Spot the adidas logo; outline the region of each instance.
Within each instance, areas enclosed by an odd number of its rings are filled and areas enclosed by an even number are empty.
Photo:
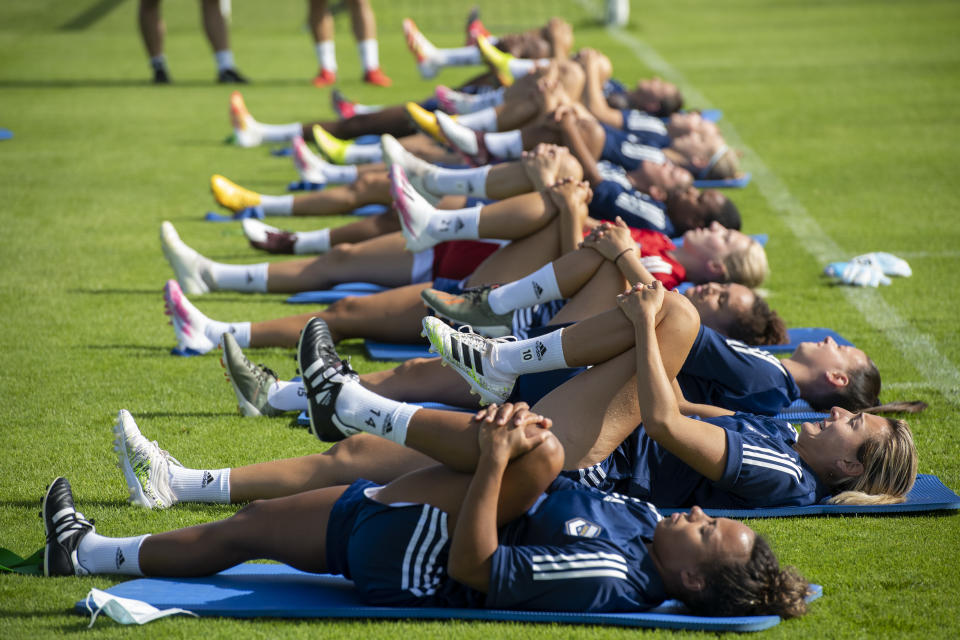
[[[252,273],[248,271],[247,273],[246,271],[246,280],[247,284],[248,284],[252,283],[253,279]]]
[[[541,296],[543,292],[543,288],[536,282],[533,282],[532,284],[536,299],[540,299]]]
[[[392,421],[389,415],[385,417],[382,428],[382,434],[385,435],[391,433],[393,429]]]
[[[117,548],[115,559],[116,567],[118,571],[125,561],[125,559],[120,548]]]
[[[538,361],[541,361],[547,350],[541,341],[537,341],[535,346],[535,350]]]
[[[209,471],[205,471],[202,480],[201,484],[201,488],[205,488],[209,484],[213,483],[215,479],[213,475]]]
[[[455,227],[454,230],[455,232],[459,232],[465,225],[463,221],[459,219],[456,219]]]

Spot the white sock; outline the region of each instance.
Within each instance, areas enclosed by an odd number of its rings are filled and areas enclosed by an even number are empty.
[[[269,195],[261,195],[261,200],[260,205],[263,209],[266,215],[287,216],[292,215],[294,196],[290,195],[275,196]]]
[[[407,428],[411,417],[421,407],[391,400],[366,389],[358,382],[352,381],[344,384],[335,404],[336,415],[347,425],[365,432],[380,436],[401,445],[405,444]]]
[[[486,182],[491,166],[487,165],[482,167],[463,169],[450,169],[439,167],[431,168],[424,178],[426,187],[432,192],[439,195],[467,195],[482,198],[486,198]]]
[[[268,390],[267,400],[269,404],[277,409],[284,411],[302,411],[307,409],[308,402],[305,387],[301,381],[293,382],[277,380]]]
[[[230,323],[213,320],[207,318],[203,328],[203,333],[214,345],[219,344],[221,338],[224,333],[229,333],[233,335],[240,347],[247,349],[250,345],[251,322],[234,322]]]
[[[358,103],[354,103],[354,114],[367,114],[379,112],[384,109],[383,105],[367,105]]]
[[[371,144],[363,144],[351,143],[346,147],[344,159],[346,164],[356,164],[375,163],[382,162],[383,158],[381,145],[379,143]]]
[[[380,64],[379,62],[378,43],[376,39],[367,39],[357,43],[358,51],[364,71],[370,71],[379,68]]]
[[[210,262],[207,268],[207,272],[217,289],[233,291],[267,293],[267,278],[269,263],[262,263],[250,265],[236,265]]]
[[[454,48],[437,49],[434,55],[431,56],[432,60],[439,66],[473,66],[483,64],[483,57],[478,47],[474,45],[462,47]]]
[[[483,205],[477,205],[469,208],[454,210],[437,209],[429,219],[426,230],[431,236],[441,241],[464,239],[479,239],[478,229],[479,217]]]
[[[501,314],[553,300],[559,300],[563,298],[561,294],[552,263],[548,263],[533,273],[518,280],[500,286],[490,291],[488,299],[491,308],[496,314]]]
[[[490,154],[496,157],[504,159],[515,159],[520,157],[523,151],[523,143],[520,129],[511,131],[490,133],[484,134],[484,142],[487,149]]]
[[[464,101],[465,110],[461,110],[458,104],[459,113],[473,112],[485,108],[498,106],[503,104],[505,88],[502,87],[495,90],[473,95],[467,95]]]
[[[164,54],[160,54],[156,56],[150,57],[149,62],[152,69],[166,68],[166,59]]]
[[[297,122],[277,125],[273,124],[265,124],[257,122],[256,125],[260,132],[264,142],[283,142],[290,141],[297,136],[302,135],[302,124]]]
[[[540,65],[548,63],[548,60],[538,60],[515,58],[513,58],[508,61],[508,69],[515,78],[519,78],[529,74],[536,70]]]
[[[321,68],[335,73],[338,69],[335,51],[335,44],[333,40],[317,42],[315,48],[317,60]]]
[[[311,254],[324,253],[330,250],[331,246],[330,241],[330,228],[295,233],[294,250],[294,254]]]
[[[231,49],[225,49],[220,51],[215,52],[214,55],[218,71],[222,71],[228,69],[233,69],[235,66],[234,57]]]
[[[476,131],[487,132],[494,132],[498,131],[497,114],[495,107],[490,107],[475,112],[458,116],[457,122]]]
[[[439,124],[441,122],[441,129],[445,135],[453,145],[468,154],[474,154],[478,153],[479,149],[477,138],[477,133],[471,129],[460,124],[457,121],[443,113],[438,111],[436,115]]]
[[[358,175],[358,167],[354,165],[335,165],[324,162],[321,169],[323,173],[326,177],[328,182],[339,184],[351,184],[357,181]]]
[[[170,487],[178,502],[194,502],[224,504],[230,504],[230,490],[229,485],[230,469],[209,470],[191,469],[170,465]]]
[[[494,366],[505,372],[519,375],[560,369],[568,367],[562,352],[562,328],[542,336],[514,342],[494,343],[492,358]]]
[[[113,574],[143,576],[139,563],[139,554],[140,546],[149,534],[131,537],[113,538],[100,535],[94,531],[89,531],[80,541],[77,548],[77,560],[81,567],[94,574]]]

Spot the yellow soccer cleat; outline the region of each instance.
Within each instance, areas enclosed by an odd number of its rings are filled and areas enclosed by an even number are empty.
[[[508,87],[512,85],[515,80],[509,68],[509,63],[516,57],[498,49],[489,42],[486,37],[478,34],[477,41],[477,45],[480,50],[483,57],[492,67],[502,85]]]
[[[431,112],[422,108],[421,106],[413,102],[406,102],[405,107],[407,113],[417,128],[422,132],[442,144],[446,145],[447,141],[439,127],[436,116]],[[455,120],[456,116],[451,117]]]
[[[353,142],[340,139],[333,136],[320,126],[315,124],[312,131],[316,145],[324,157],[329,161],[335,164],[342,165],[347,164],[346,159],[346,153],[348,148]]]
[[[244,188],[238,185],[221,175],[216,174],[211,177],[211,190],[218,203],[234,212],[238,212],[249,207],[258,206],[261,202],[261,196],[257,193]]]

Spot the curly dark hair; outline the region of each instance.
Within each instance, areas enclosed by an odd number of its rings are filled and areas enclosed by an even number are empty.
[[[730,327],[727,332],[730,337],[750,345],[768,345],[785,344],[789,342],[787,328],[785,323],[775,310],[771,309],[766,301],[758,295],[749,311],[737,318],[737,322]]]
[[[724,563],[714,566],[705,573],[705,589],[684,596],[683,600],[696,615],[717,616],[774,615],[786,618],[802,616],[807,610],[806,596],[809,592],[809,583],[792,568],[781,568],[768,543],[758,534],[749,559],[746,563]]]

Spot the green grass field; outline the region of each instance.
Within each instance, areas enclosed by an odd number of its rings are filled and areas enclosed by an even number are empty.
[[[234,466],[319,450],[317,441],[285,420],[242,420],[215,357],[172,358],[173,335],[162,312],[161,284],[172,275],[158,246],[159,222],[169,218],[187,242],[213,259],[239,262],[263,259],[245,244],[238,224],[205,224],[201,215],[213,206],[207,179],[216,171],[254,189],[277,193],[295,176],[288,160],[225,146],[228,87],[217,86],[195,3],[166,3],[171,87],[152,87],[135,27],[136,2],[8,0],[0,5],[0,124],[16,136],[0,143],[2,370],[0,376],[0,545],[28,554],[42,544],[42,524],[36,515],[43,488],[57,474],[71,478],[81,508],[108,535],[129,535],[198,523],[231,514],[234,508],[193,505],[153,513],[130,507],[111,449],[111,426],[118,409],[129,408],[143,429],[188,466]],[[744,215],[745,231],[770,233],[769,299],[791,325],[834,327],[872,355],[885,376],[883,400],[922,399],[931,407],[912,422],[920,453],[920,472],[938,474],[951,488],[960,489],[960,450],[956,435],[960,387],[958,165],[960,82],[960,4],[949,0],[807,2],[659,0],[635,4],[627,33],[610,33],[594,22],[595,3],[487,4],[491,23],[504,29],[525,27],[555,10],[575,23],[577,42],[609,53],[618,77],[629,82],[654,70],[682,83],[691,105],[723,108],[723,132],[745,153],[744,166],[755,174],[752,186],[732,194]],[[960,628],[960,516],[952,513],[910,517],[753,520],[786,561],[826,589],[808,616],[765,632],[768,637],[940,637]],[[238,64],[255,82],[243,92],[254,115],[266,123],[330,116],[327,94],[308,85],[316,63],[303,23],[304,3],[235,3],[233,37]],[[525,636],[606,638],[636,635],[638,630],[499,624],[168,619],[151,624],[147,634],[183,637],[357,636],[386,638]],[[382,61],[396,83],[390,90],[364,87],[345,15],[338,17],[338,48],[343,91],[362,102],[389,103],[425,96],[433,87],[419,78],[403,43],[399,18],[411,14],[440,45],[459,45],[463,8],[426,2],[380,3],[377,7]],[[100,637],[129,637],[132,632],[104,619],[91,630],[69,608],[92,587],[107,588],[111,578],[49,579],[4,575],[0,577],[0,638],[90,633]],[[830,287],[819,274],[825,261],[885,249],[910,260],[915,276],[877,291]],[[215,319],[261,320],[291,313],[282,296],[215,293],[197,301]],[[287,350],[254,351],[251,356],[290,376],[296,367]],[[364,360],[355,344],[344,346],[362,371],[384,366]],[[291,220],[297,230],[345,221]],[[453,85],[470,73],[449,71],[437,79]]]

